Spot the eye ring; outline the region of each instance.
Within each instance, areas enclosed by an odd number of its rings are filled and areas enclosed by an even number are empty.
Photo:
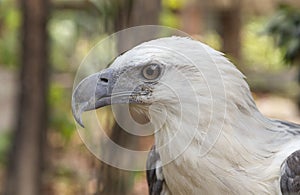
[[[142,74],[144,78],[148,80],[152,80],[156,79],[160,76],[161,72],[161,67],[157,64],[148,64],[150,65],[146,65],[142,70]]]

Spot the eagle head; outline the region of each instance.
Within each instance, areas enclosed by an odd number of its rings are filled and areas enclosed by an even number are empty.
[[[203,127],[203,131],[210,126],[213,119],[217,123],[221,123],[224,116],[227,104],[227,101],[230,97],[231,102],[238,101],[238,106],[247,107],[247,98],[238,98],[241,96],[249,96],[249,91],[248,86],[244,80],[244,76],[221,53],[198,41],[182,37],[167,37],[143,43],[124,53],[115,59],[109,67],[82,80],[74,90],[72,98],[72,109],[74,117],[79,124],[83,126],[81,116],[84,111],[92,110],[109,105],[122,104],[128,104],[140,113],[145,114],[154,125],[154,129],[158,129],[165,124],[169,124],[169,129],[182,129],[191,128],[198,129],[199,124]],[[230,89],[228,94],[226,89]],[[190,127],[182,127],[185,125]]]

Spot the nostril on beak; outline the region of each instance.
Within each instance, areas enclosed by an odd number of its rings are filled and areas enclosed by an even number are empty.
[[[108,83],[108,79],[106,78],[102,78],[104,77],[100,78],[100,81],[104,83]]]
[[[100,85],[100,83],[104,85],[105,85],[109,84],[112,80],[113,78],[113,74],[114,70],[109,68],[107,69],[105,69],[101,71],[98,77],[98,81]]]

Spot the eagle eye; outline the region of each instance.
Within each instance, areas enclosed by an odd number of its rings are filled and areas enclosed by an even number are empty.
[[[146,65],[142,70],[142,73],[143,77],[147,79],[148,80],[153,80],[159,77],[161,72],[161,67],[159,65],[155,64],[148,64],[150,65]]]

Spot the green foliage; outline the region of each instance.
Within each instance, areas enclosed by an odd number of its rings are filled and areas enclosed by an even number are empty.
[[[172,8],[170,9],[177,10],[183,7],[183,4],[187,1],[183,0],[162,0],[162,5],[165,7]]]
[[[282,55],[279,49],[273,48],[273,42],[272,38],[266,36],[262,36],[260,32],[261,32],[264,26],[265,22],[265,18],[258,18],[256,17],[249,20],[243,25],[242,32],[242,41],[241,39],[242,47],[242,55],[243,65],[253,69],[278,70],[283,68],[282,60]],[[215,49],[220,50],[222,46],[221,43],[221,39],[218,33],[214,31],[208,31],[204,36],[204,42],[206,43]]]
[[[58,14],[49,21],[48,28],[50,36],[51,42],[51,52],[50,54],[51,64],[54,70],[59,72],[68,70],[70,66],[69,62],[72,57],[77,41],[77,31],[75,23],[75,21],[71,19],[68,12],[63,15],[62,14]]]
[[[284,60],[289,63],[293,63],[296,58],[300,57],[300,10],[290,6],[282,5],[274,16],[270,20],[266,28],[266,33],[270,36],[274,38],[277,46],[281,49],[284,54]]]
[[[244,61],[245,65],[249,67],[270,70],[278,70],[283,68],[282,58],[282,54],[279,49],[273,48],[273,41],[271,37],[266,36],[262,36],[262,31],[264,27],[265,22],[265,18],[254,18],[246,23],[242,31],[242,57]]]
[[[7,131],[2,131],[0,134],[0,163],[1,165],[5,165],[7,161],[8,151],[11,145],[11,132]]]
[[[207,33],[205,33],[203,38],[205,43],[209,45],[211,47],[217,50],[221,50],[221,38],[216,31],[210,31]]]
[[[170,10],[167,9],[163,11],[160,16],[160,24],[162,24],[162,25],[171,27],[175,28],[179,28],[179,20],[178,16],[175,15],[177,14],[175,14]]]
[[[3,1],[0,1],[0,65],[4,65],[10,67],[17,67],[18,61],[18,50],[17,48],[20,40],[18,38],[18,31],[20,24],[20,12],[17,8],[14,1],[5,0],[1,0]]]
[[[61,136],[65,141],[69,141],[71,138],[73,134],[75,129],[74,122],[71,115],[70,96],[71,98],[70,92],[71,94],[70,90],[65,88],[58,84],[52,84],[50,87],[49,98],[49,102],[51,110],[50,113],[50,127],[55,130],[59,132]]]
[[[181,9],[185,1],[181,0],[163,0],[162,3],[162,11],[160,17],[160,24],[171,27],[175,28],[179,28],[180,26],[180,20],[179,16],[177,12]]]

